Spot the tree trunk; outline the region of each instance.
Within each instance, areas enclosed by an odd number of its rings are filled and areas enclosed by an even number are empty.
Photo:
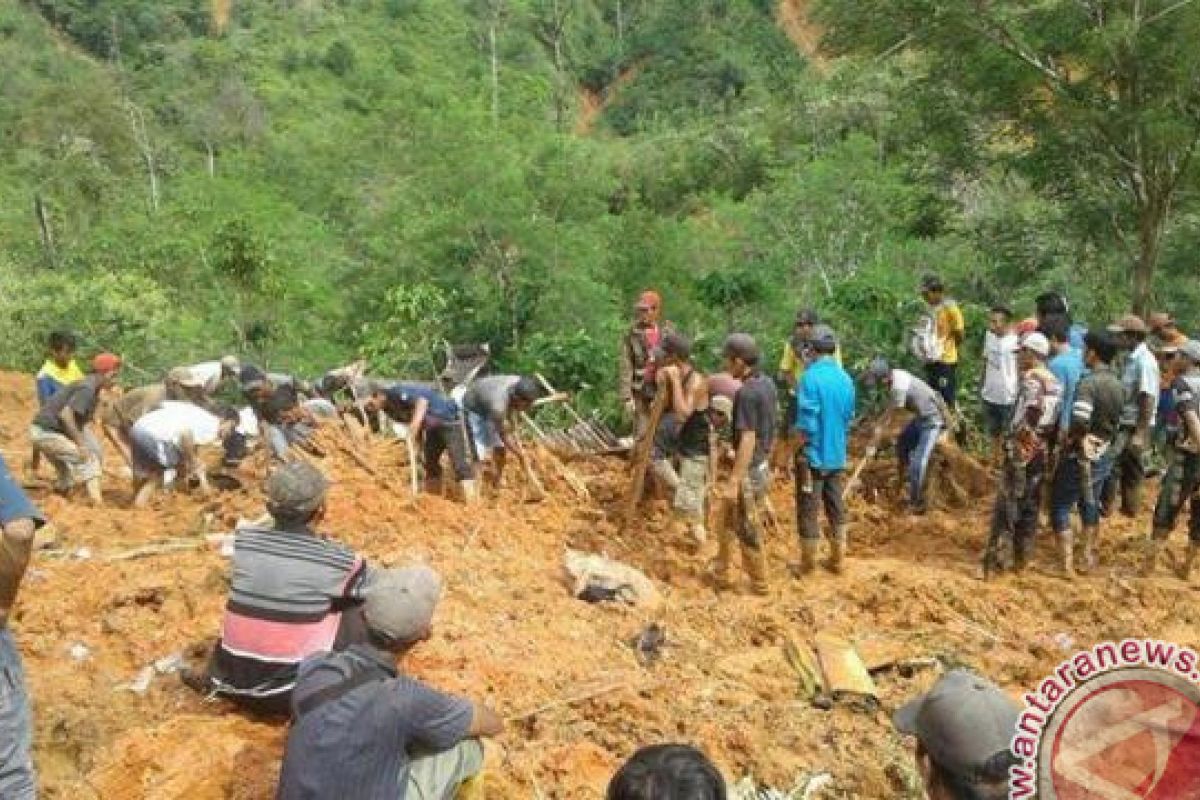
[[[210,178],[215,177],[215,150],[212,143],[206,140],[205,142],[207,170]]]
[[[53,238],[48,213],[41,195],[35,195],[35,214],[37,218],[41,240],[48,265],[53,268],[57,266],[57,261]]]
[[[1162,232],[1165,224],[1165,212],[1156,204],[1150,203],[1139,212],[1137,257],[1133,266],[1131,305],[1132,312],[1143,317],[1149,313],[1154,274],[1159,256]]]

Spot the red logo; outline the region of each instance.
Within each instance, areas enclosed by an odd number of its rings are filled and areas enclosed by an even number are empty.
[[[1050,800],[1200,800],[1200,691],[1196,686],[1170,673],[1147,669],[1130,669],[1109,673],[1079,687],[1059,706],[1045,731],[1039,753],[1039,797]]]

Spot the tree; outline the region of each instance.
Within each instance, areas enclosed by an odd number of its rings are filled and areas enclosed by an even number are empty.
[[[1148,310],[1156,267],[1182,188],[1195,182],[1194,156],[1200,136],[1200,51],[1194,45],[1200,35],[1200,6],[1189,0],[1051,0],[1037,3],[979,0],[822,0],[818,15],[828,28],[827,43],[837,50],[889,55],[907,49],[920,51],[924,82],[939,85],[954,102],[970,107],[992,125],[975,133],[990,160],[1010,160],[1027,171],[1038,188],[1088,211],[1102,210],[1113,235],[1130,256],[1132,308],[1141,314]]]

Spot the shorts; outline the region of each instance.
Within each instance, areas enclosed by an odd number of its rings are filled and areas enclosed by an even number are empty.
[[[469,430],[475,447],[477,455],[480,460],[490,460],[493,450],[504,449],[503,443],[499,429],[494,420],[475,413],[468,411],[467,416]]]
[[[1013,411],[1013,405],[1009,404],[1001,405],[984,400],[983,404],[985,428],[988,435],[994,437],[999,436],[1005,431]]]
[[[705,499],[707,494],[708,460],[707,455],[681,457],[679,473],[679,483],[676,489],[674,501],[674,510],[681,516],[693,521],[700,522],[704,520]]]

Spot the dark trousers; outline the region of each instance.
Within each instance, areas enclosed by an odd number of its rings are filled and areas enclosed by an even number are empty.
[[[1171,462],[1163,481],[1154,514],[1154,530],[1158,538],[1165,538],[1175,526],[1184,507],[1190,503],[1189,539],[1192,544],[1200,545],[1200,455],[1177,453],[1171,455]]]
[[[456,422],[441,424],[435,427],[427,427],[424,432],[424,461],[426,477],[431,481],[440,479],[442,474],[440,459],[443,452],[448,452],[454,469],[455,477],[459,482],[473,479],[473,472],[461,424]]]
[[[845,514],[843,499],[843,470],[821,470],[809,467],[805,459],[797,457],[795,487],[796,517],[798,524],[798,532],[801,539],[816,540],[820,538],[820,512],[823,506],[828,522],[835,532],[844,524]]]
[[[1024,563],[1032,553],[1037,530],[1045,467],[1045,456],[1041,455],[1025,465],[1005,464],[1000,490],[997,495],[992,518],[992,538],[1010,545],[1013,553],[1020,563]]]
[[[941,362],[926,363],[926,375],[930,386],[942,396],[947,405],[951,408],[957,408],[956,400],[957,392],[957,364],[949,364]]]
[[[1119,494],[1121,513],[1132,518],[1140,512],[1142,488],[1145,480],[1145,465],[1142,453],[1136,453],[1128,446],[1135,430],[1125,427],[1120,430],[1107,456],[1110,460],[1111,470],[1102,492],[1101,501],[1102,513],[1106,516],[1112,513]]]

